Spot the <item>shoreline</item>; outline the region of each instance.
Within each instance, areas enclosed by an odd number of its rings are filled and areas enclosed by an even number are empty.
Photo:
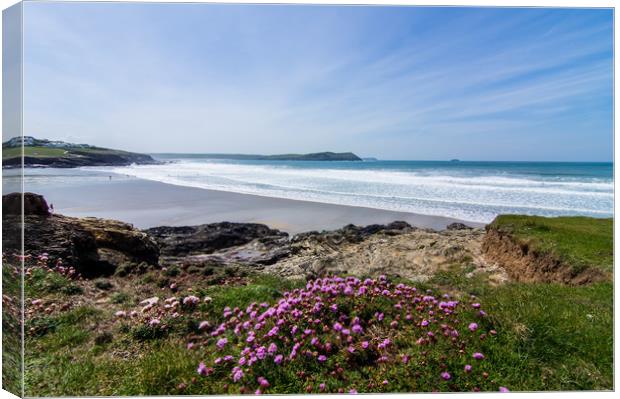
[[[159,226],[185,226],[226,221],[244,223],[260,223],[293,234],[310,231],[334,230],[349,224],[361,225],[385,224],[398,220],[405,221],[416,227],[443,230],[449,223],[460,222],[472,227],[484,227],[483,223],[470,222],[448,217],[384,210],[371,208],[278,198],[182,186],[136,178],[108,181],[106,175],[99,181],[57,187],[37,185],[29,188],[27,183],[24,190],[43,195],[54,208],[55,212],[69,216],[109,218],[129,223],[141,229]]]

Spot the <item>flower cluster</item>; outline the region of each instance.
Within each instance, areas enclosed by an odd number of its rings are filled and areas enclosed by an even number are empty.
[[[396,364],[416,370],[422,367],[437,368],[435,380],[439,383],[449,384],[456,378],[462,380],[488,378],[488,374],[477,371],[479,363],[485,360],[480,348],[487,336],[478,324],[485,314],[478,303],[466,304],[452,299],[447,295],[438,298],[430,292],[420,292],[414,287],[403,284],[393,285],[383,277],[363,280],[353,277],[327,277],[308,282],[305,288],[286,292],[275,304],[263,303],[252,303],[244,309],[227,307],[223,309],[223,322],[212,326],[204,324],[205,342],[208,352],[218,354],[200,363],[196,373],[207,378],[226,379],[243,393],[248,389],[258,394],[266,392],[273,384],[267,377],[280,367],[300,370],[297,376],[305,376],[304,370],[314,369],[327,378],[334,375],[343,381],[345,372],[342,363],[348,363],[347,367],[367,366],[387,371],[390,365]],[[323,380],[318,386],[318,392],[326,392],[329,388]],[[442,355],[437,358],[430,355],[434,348],[440,348]],[[389,380],[382,378],[377,386],[389,386]],[[352,393],[364,387],[348,386]],[[456,357],[458,361],[449,362],[445,356]],[[465,322],[466,317],[474,317],[476,321]],[[458,368],[450,369],[449,364],[459,364]],[[306,385],[307,391],[312,392],[314,386]],[[371,383],[367,388],[378,388]],[[410,353],[401,353],[406,348]]]
[[[201,302],[208,303],[212,300],[207,295],[202,299],[194,295],[189,295],[184,297],[171,296],[163,300],[156,296],[142,300],[139,304],[140,309],[131,311],[119,310],[115,312],[115,316],[120,320],[124,320],[131,319],[153,328],[164,330],[168,328],[171,320],[178,319],[184,312],[189,313]],[[210,325],[208,322],[204,321],[199,324],[198,329],[203,330]]]

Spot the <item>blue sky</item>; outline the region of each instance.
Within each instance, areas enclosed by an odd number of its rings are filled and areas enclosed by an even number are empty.
[[[612,160],[612,111],[613,13],[607,9],[354,7],[176,4],[27,2],[24,6],[24,134],[144,152],[222,152],[275,154],[288,152],[345,151],[387,159],[544,160],[608,161]]]

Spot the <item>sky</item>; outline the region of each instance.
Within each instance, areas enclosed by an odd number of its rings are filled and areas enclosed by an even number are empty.
[[[606,161],[613,160],[613,11],[609,9],[377,7],[180,4],[25,2],[24,7],[24,135],[144,152],[239,153],[267,154],[352,151],[361,156],[384,159],[469,160]]]

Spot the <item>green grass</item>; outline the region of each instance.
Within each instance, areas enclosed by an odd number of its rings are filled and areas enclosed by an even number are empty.
[[[56,157],[65,156],[65,149],[57,148],[44,147],[32,146],[25,146],[24,149],[24,156],[35,157]],[[3,159],[17,157],[21,156],[21,147],[15,147],[11,148],[2,148]]]
[[[226,306],[243,308],[252,302],[275,302],[285,291],[304,286],[306,281],[293,281],[265,275],[251,277],[246,285],[229,286],[197,284],[191,288],[196,295],[213,297],[211,302],[199,304],[195,315],[176,319],[165,334],[155,334],[150,328],[124,322],[114,322],[114,309],[127,309],[133,295],[124,291],[110,293],[110,302],[116,305],[104,311],[88,306],[81,306],[59,315],[41,316],[29,321],[27,331],[34,326],[38,329],[26,339],[26,394],[33,396],[100,395],[160,395],[237,393],[225,387],[228,378],[198,378],[196,383],[191,383],[199,360],[212,361],[215,354],[205,350],[186,350],[185,346],[196,331],[196,321],[206,319],[218,323],[222,321],[222,309]],[[418,288],[449,292],[464,301],[474,294],[488,314],[482,326],[485,330],[496,329],[499,335],[485,341],[484,352],[487,360],[483,363],[492,379],[514,391],[613,390],[613,283],[609,282],[578,286],[555,284],[515,282],[492,286],[484,273],[467,274],[475,269],[467,260],[435,274],[428,282],[416,284]],[[492,225],[512,234],[532,250],[544,252],[550,251],[571,265],[588,265],[610,271],[613,263],[612,221],[608,219],[501,216]],[[378,374],[376,365],[349,364],[342,362],[347,380],[328,377],[324,379],[330,390],[355,386],[363,393],[369,380],[376,383],[376,391],[403,392],[415,390],[447,390],[452,388],[442,382],[431,383],[438,373],[434,370],[427,376],[424,369],[416,370],[394,363]],[[267,368],[263,372],[272,385],[268,393],[303,393],[308,383],[296,374],[300,371],[322,373],[309,363],[293,367]],[[76,283],[61,276],[48,276],[34,272],[26,288],[29,297],[43,296],[80,301],[81,294],[70,295],[66,289]],[[140,277],[129,277],[137,287],[156,287],[159,280],[183,277],[152,271]],[[401,346],[415,354],[415,337],[404,335],[397,337]],[[369,312],[380,311],[390,303],[378,300],[363,310]],[[391,381],[389,387],[382,388],[378,375]],[[460,390],[472,388],[454,380]],[[442,356],[438,347],[432,356]],[[188,385],[183,390],[178,387],[181,382]]]
[[[606,283],[577,287],[554,284],[511,283],[500,286],[490,286],[482,277],[466,278],[462,272],[468,267],[455,265],[452,269],[439,274],[419,288],[456,289],[463,298],[475,293],[488,315],[484,327],[496,329],[499,333],[485,348],[487,370],[495,380],[515,391],[524,390],[590,390],[611,389],[613,385],[612,284]],[[147,332],[125,325],[115,324],[111,331],[111,342],[95,344],[98,323],[114,318],[90,307],[80,307],[58,316],[44,318],[41,322],[53,324],[54,328],[42,335],[29,336],[26,344],[27,394],[48,396],[75,395],[125,395],[204,394],[226,392],[224,379],[199,379],[197,384],[190,384],[198,362],[214,356],[201,351],[186,351],[187,334],[192,331],[186,320],[180,320],[168,334],[149,336]],[[201,312],[216,320],[224,306],[245,306],[252,302],[273,302],[283,291],[300,286],[304,283],[263,276],[253,279],[248,286],[210,287],[199,293],[214,298],[210,304],[201,304]],[[404,367],[392,366],[382,373],[394,383],[390,387],[391,392],[402,392],[418,388],[428,391],[426,376]],[[265,370],[275,388],[269,392],[301,392],[306,388],[295,374],[301,370],[286,368],[277,371]],[[363,389],[376,370],[365,367],[354,367],[346,370],[348,379],[346,384],[336,379],[327,381],[332,388],[354,385]],[[401,340],[415,348],[413,337],[402,336]],[[382,310],[380,300],[371,311]],[[179,390],[179,383],[187,383],[187,388]]]
[[[529,249],[544,253],[551,253],[575,268],[594,267],[611,272],[613,264],[613,218],[602,219],[583,217],[563,217],[549,218],[534,216],[510,215],[501,215],[494,220],[491,227],[510,233],[523,244],[527,244]]]
[[[32,299],[48,294],[71,295],[81,294],[83,291],[81,287],[72,280],[60,274],[46,271],[42,269],[34,269],[24,288],[26,297]]]
[[[2,290],[3,296],[10,298],[10,302],[3,300],[2,325],[2,385],[4,389],[18,396],[22,396],[21,371],[21,365],[22,361],[21,350],[21,327],[20,322],[21,314],[21,281],[19,274],[15,273],[14,265],[10,264],[7,259],[3,259],[2,264]]]
[[[488,351],[492,374],[501,375],[503,381],[514,390],[596,390],[613,388],[613,285],[609,282],[589,286],[573,287],[557,284],[510,284],[499,287],[486,287],[480,296],[481,302],[485,304],[491,324],[501,333]]]
[[[70,149],[38,146],[25,146],[23,149],[24,156],[33,157],[38,157],[42,158],[47,157],[67,157],[76,156],[76,154],[128,154],[128,152],[124,151],[101,148],[68,148]],[[14,147],[10,148],[2,148],[2,155],[3,159],[7,159],[21,156],[23,150],[19,147]]]

